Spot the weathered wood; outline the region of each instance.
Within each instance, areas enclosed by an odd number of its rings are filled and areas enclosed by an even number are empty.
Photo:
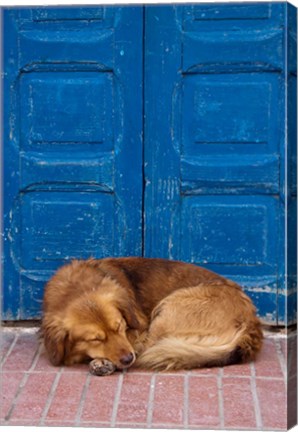
[[[40,316],[44,283],[57,267],[73,257],[82,258],[142,254],[142,131],[143,124],[142,79],[142,9],[138,7],[123,8],[109,7],[85,7],[45,8],[4,9],[4,84],[5,118],[4,136],[5,162],[4,182],[5,194],[4,210],[5,216],[4,250],[5,254],[4,319],[36,318]]]
[[[297,258],[297,125],[297,10],[287,2],[243,3],[128,6],[8,8],[3,10],[4,59],[4,315],[6,319],[36,318],[40,316],[44,283],[56,268],[71,258],[138,255],[179,259],[196,263],[234,279],[243,285],[256,304],[261,317],[274,324],[294,323],[296,312]]]
[[[234,279],[243,285],[256,304],[260,315],[272,323],[294,322],[296,313],[294,283],[289,284],[287,277],[292,262],[291,278],[295,281],[295,253],[294,240],[290,243],[292,248],[291,256],[286,246],[289,237],[296,238],[293,222],[285,233],[289,205],[294,219],[294,192],[289,196],[288,161],[292,160],[292,180],[295,172],[293,150],[287,147],[287,127],[286,92],[292,84],[291,111],[295,116],[297,102],[293,95],[296,77],[295,72],[289,78],[287,60],[296,65],[289,53],[295,44],[294,8],[286,3],[243,4],[205,4],[147,7],[145,25],[145,78],[146,104],[145,142],[146,178],[145,201],[145,252],[147,256],[163,256],[197,263]],[[289,36],[293,46],[289,49],[285,42]],[[293,24],[288,28],[289,13]],[[293,130],[294,124],[289,124],[288,131]]]

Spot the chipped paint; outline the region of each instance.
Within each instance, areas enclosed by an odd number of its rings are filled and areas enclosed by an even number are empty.
[[[283,241],[284,213],[288,195],[294,201],[295,191],[288,191],[287,165],[292,149],[290,136],[285,137],[285,90],[292,85],[284,82],[287,30],[285,13],[291,9],[280,1],[271,5],[269,14],[261,4],[243,5],[239,8],[228,5],[179,5],[88,8],[9,9],[3,13],[6,21],[4,88],[7,99],[5,106],[5,182],[7,190],[5,205],[5,233],[6,285],[5,312],[9,318],[39,317],[44,283],[58,266],[75,257],[118,255],[136,255],[159,256],[191,261],[241,282],[256,305],[259,313],[266,321],[274,324],[294,320],[295,288],[286,289]],[[286,235],[292,236],[293,228],[290,224]],[[288,44],[294,44],[289,28]],[[282,144],[289,143],[287,154]],[[52,31],[58,24],[60,32]]]
[[[142,171],[143,112],[142,107],[142,68],[131,68],[142,63],[142,31],[143,13],[141,8],[108,7],[102,8],[50,8],[34,9],[27,7],[21,9],[13,7],[3,13],[5,28],[4,54],[5,74],[5,128],[5,180],[8,188],[5,200],[6,227],[5,260],[5,287],[4,304],[4,316],[8,319],[31,319],[40,317],[44,285],[56,268],[73,258],[103,257],[109,255],[139,255],[142,247],[142,177],[135,174]],[[51,31],[58,25],[59,31]]]

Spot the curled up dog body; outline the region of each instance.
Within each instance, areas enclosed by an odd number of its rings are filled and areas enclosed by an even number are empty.
[[[260,322],[256,315],[255,307],[239,285],[206,269],[190,264],[162,259],[130,257],[126,258],[116,258],[76,260],[60,268],[47,284],[44,297],[44,311],[42,323],[43,342],[52,365],[70,365],[77,363],[90,362],[90,372],[97,375],[109,375],[117,369],[125,369],[133,366],[151,370],[171,370],[221,366],[254,360],[261,348],[263,339]]]

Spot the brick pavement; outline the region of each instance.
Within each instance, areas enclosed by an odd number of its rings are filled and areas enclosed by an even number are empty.
[[[142,371],[132,368],[128,371],[116,373],[107,377],[96,377],[89,374],[87,365],[77,365],[73,367],[54,367],[50,365],[38,341],[35,329],[18,329],[2,328],[2,365],[1,370],[2,388],[1,425],[56,426],[153,428],[251,430],[285,430],[294,420],[295,415],[297,358],[296,337],[275,336],[267,335],[261,355],[254,363],[217,368],[163,373],[155,373]]]

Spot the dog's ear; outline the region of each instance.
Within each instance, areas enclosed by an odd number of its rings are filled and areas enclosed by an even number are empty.
[[[56,317],[44,317],[42,324],[42,334],[45,347],[51,362],[55,367],[63,363],[68,335],[68,333],[63,324],[63,320]]]
[[[127,324],[130,329],[136,329],[136,330],[140,328],[140,323],[137,316],[136,310],[136,306],[132,300],[128,298],[121,298],[123,299],[118,299],[117,304],[117,306],[119,310],[124,318]]]

